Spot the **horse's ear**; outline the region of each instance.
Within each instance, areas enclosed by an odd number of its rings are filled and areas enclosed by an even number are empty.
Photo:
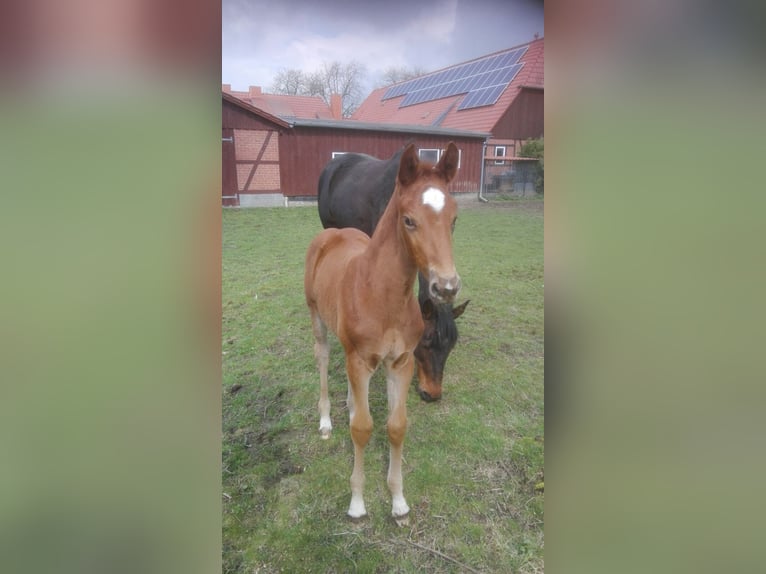
[[[465,302],[457,307],[454,307],[452,311],[453,317],[455,319],[456,319],[462,315],[466,308],[470,300],[466,300]]]
[[[408,185],[416,179],[418,172],[419,160],[413,143],[407,146],[401,158],[398,175],[399,182],[404,186]]]
[[[457,172],[459,159],[459,154],[458,149],[454,142],[450,142],[436,167],[437,171],[440,171],[448,183],[454,178]]]

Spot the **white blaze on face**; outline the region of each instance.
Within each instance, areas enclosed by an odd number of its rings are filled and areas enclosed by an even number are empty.
[[[445,205],[445,195],[441,190],[431,187],[422,193],[422,201],[424,205],[429,205],[435,212],[439,213]]]

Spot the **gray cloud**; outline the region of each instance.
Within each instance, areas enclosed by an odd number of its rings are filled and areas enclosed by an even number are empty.
[[[224,0],[222,4],[222,81],[233,85],[234,89],[245,89],[249,84],[269,87],[276,72],[281,69],[294,68],[310,71],[318,69],[323,62],[358,60],[367,67],[370,86],[385,68],[392,66],[418,67],[431,71],[531,40],[534,33],[543,34],[543,3],[535,0],[421,0],[417,2],[397,0],[363,3],[356,0],[333,0],[318,2],[310,0]]]

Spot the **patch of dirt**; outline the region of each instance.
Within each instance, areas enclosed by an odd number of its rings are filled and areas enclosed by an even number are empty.
[[[285,389],[265,381],[258,381],[251,385],[234,384],[231,388],[230,395],[224,397],[224,427],[226,431],[223,444],[224,481],[228,472],[230,476],[249,475],[256,465],[263,471],[256,473],[262,488],[270,488],[277,484],[282,478],[303,472],[303,467],[292,459],[288,447],[291,439],[292,431],[284,428],[283,419],[288,409],[285,399]],[[246,410],[244,414],[241,409],[228,402],[242,401]]]
[[[285,426],[284,419],[289,407],[286,389],[277,381],[254,378],[232,385],[230,392],[223,395],[222,483],[224,494],[224,517],[229,516],[238,524],[244,520],[242,513],[262,513],[273,489],[279,489],[290,482],[289,477],[303,473],[305,469],[291,456],[289,446],[294,439],[295,430]],[[222,549],[223,572],[232,574],[244,571],[243,549],[236,543],[225,543]],[[255,570],[265,572],[270,570]]]
[[[501,514],[510,516],[524,528],[533,529],[538,528],[537,520],[527,509],[520,506],[520,501],[527,498],[527,505],[531,499],[544,494],[544,474],[542,469],[531,474],[524,464],[519,464],[510,456],[507,460],[496,461],[491,464],[483,465],[475,470],[475,479],[486,481],[490,486],[487,491],[487,496],[491,499],[493,508]]]

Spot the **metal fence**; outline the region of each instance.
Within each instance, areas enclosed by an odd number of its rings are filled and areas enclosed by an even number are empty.
[[[542,189],[538,189],[540,176],[538,167],[540,160],[533,158],[509,158],[501,160],[493,159],[485,159],[482,182],[482,195],[489,196],[502,195],[524,197],[536,196],[542,193]]]

